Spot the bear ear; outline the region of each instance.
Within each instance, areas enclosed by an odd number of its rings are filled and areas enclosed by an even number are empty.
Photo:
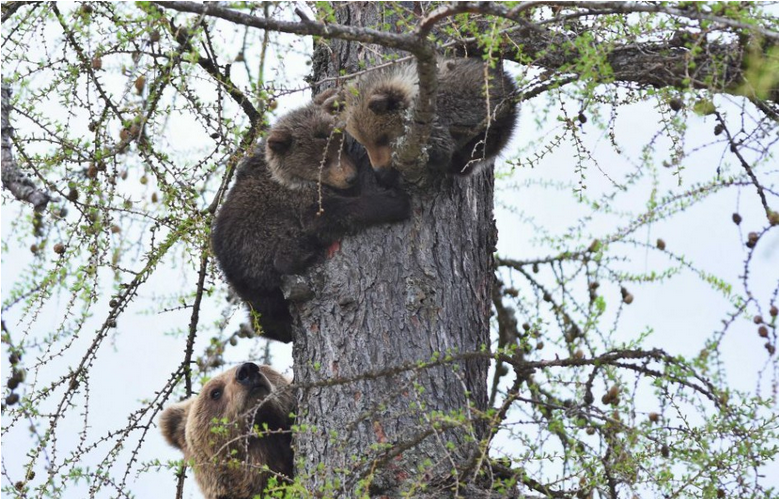
[[[368,106],[370,110],[377,114],[381,114],[385,113],[390,110],[392,103],[390,103],[390,95],[383,93],[379,94],[375,94],[370,97],[368,102]]]
[[[374,93],[368,100],[368,106],[370,110],[377,114],[381,114],[395,111],[407,108],[410,103],[401,93],[386,91]]]
[[[184,451],[186,447],[186,442],[185,433],[188,416],[193,400],[192,398],[183,402],[168,407],[162,414],[160,420],[160,425],[162,433],[169,444],[179,449]]]
[[[285,130],[272,130],[267,139],[267,145],[274,153],[283,153],[288,150],[292,142],[292,136],[290,132]]]
[[[329,88],[315,96],[313,99],[314,104],[319,105],[323,104],[327,100],[339,93],[339,88]]]
[[[343,111],[345,105],[343,92],[341,88],[331,88],[322,92],[313,99],[314,104],[320,106],[322,110],[326,111],[328,113],[333,115]]]
[[[345,108],[345,102],[341,94],[336,94],[323,101],[321,105],[322,109],[328,113],[332,115],[336,115],[342,112]]]

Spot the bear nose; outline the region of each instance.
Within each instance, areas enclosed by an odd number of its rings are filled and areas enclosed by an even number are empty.
[[[245,363],[238,367],[235,374],[235,378],[238,383],[245,386],[256,386],[260,380],[260,375],[258,366],[253,363]]]
[[[350,172],[345,176],[345,180],[346,184],[350,187],[351,186],[357,181],[358,177],[358,173],[355,169],[354,171]]]

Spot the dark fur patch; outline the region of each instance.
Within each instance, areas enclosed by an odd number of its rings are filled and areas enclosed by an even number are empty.
[[[388,89],[383,92],[375,94],[368,99],[368,107],[375,113],[379,114],[397,112],[397,111],[406,109],[410,104],[403,94],[403,93],[392,89]]]
[[[272,131],[267,139],[267,143],[270,148],[274,151],[278,153],[284,153],[291,146],[292,140],[291,132],[276,130],[276,131]]]

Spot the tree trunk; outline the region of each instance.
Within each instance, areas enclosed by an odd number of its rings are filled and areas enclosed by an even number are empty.
[[[293,350],[295,383],[302,385],[299,402],[298,433],[295,438],[298,475],[304,475],[306,488],[324,495],[345,496],[365,495],[394,497],[419,492],[419,482],[452,488],[456,472],[472,466],[488,430],[477,414],[486,410],[488,361],[480,357],[424,369],[394,370],[448,354],[474,352],[489,347],[489,322],[493,274],[492,259],[496,238],[493,215],[493,171],[487,168],[469,177],[441,176],[425,187],[405,186],[412,198],[413,217],[405,223],[375,227],[342,240],[340,251],[320,265],[314,267],[302,278],[313,293],[312,299],[294,303],[295,333]],[[376,55],[366,47],[333,40],[329,47],[317,46],[313,64],[315,81],[338,75],[338,70],[357,71],[358,63]],[[349,3],[338,6],[338,22],[364,26],[380,26],[379,4]],[[323,383],[337,378],[351,381],[332,385]]]

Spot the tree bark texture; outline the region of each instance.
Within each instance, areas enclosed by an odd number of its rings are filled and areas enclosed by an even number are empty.
[[[342,240],[338,253],[299,278],[314,294],[310,299],[292,303],[296,327],[293,346],[295,383],[301,386],[298,421],[301,431],[295,438],[298,475],[304,474],[306,485],[313,492],[345,497],[363,495],[396,497],[417,492],[418,481],[452,484],[455,472],[471,466],[488,431],[475,412],[486,410],[488,360],[479,358],[436,366],[426,369],[398,370],[445,354],[473,352],[489,347],[489,322],[493,274],[492,261],[497,237],[493,217],[493,169],[487,169],[468,177],[438,176],[425,187],[406,186],[412,198],[413,216],[408,222],[379,226]],[[358,63],[387,50],[335,41],[315,47],[314,81],[359,69]],[[338,6],[338,21],[363,26],[381,25],[378,3],[349,3]],[[432,411],[454,415],[454,421],[439,419]],[[361,147],[353,152],[360,162],[368,162]],[[331,380],[349,380],[340,384],[330,384]]]
[[[50,200],[50,195],[36,188],[35,184],[25,173],[21,171],[12,153],[12,143],[13,129],[10,119],[11,102],[12,92],[10,86],[2,84],[2,186],[7,189],[19,200],[31,203],[36,211],[40,212],[44,210]]]

